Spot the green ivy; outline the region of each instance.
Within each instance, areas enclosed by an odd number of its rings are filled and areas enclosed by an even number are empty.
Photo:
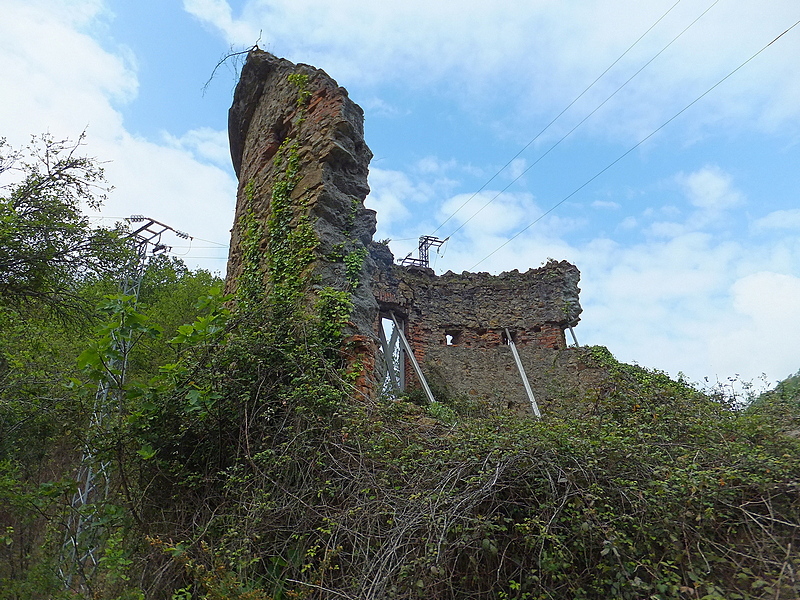
[[[361,247],[345,255],[344,261],[346,272],[346,277],[352,288],[356,288],[360,280],[363,263],[368,254],[367,248]]]
[[[302,107],[306,105],[312,94],[310,90],[307,89],[308,79],[308,75],[303,73],[292,73],[287,78],[290,83],[298,88],[298,97],[296,101],[297,105]]]
[[[238,279],[237,299],[243,303],[243,308],[252,308],[262,301],[264,296],[262,268],[262,255],[261,242],[263,235],[263,231],[255,216],[252,208],[255,184],[252,180],[245,186],[245,195],[246,209],[240,220],[242,259],[242,271]]]

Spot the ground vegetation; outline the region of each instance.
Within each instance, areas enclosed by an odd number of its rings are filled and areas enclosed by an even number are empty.
[[[589,356],[608,376],[583,398],[565,398],[540,420],[511,415],[466,397],[441,396],[431,405],[415,394],[366,400],[353,393],[362,365],[347,363],[344,335],[352,308],[351,292],[361,283],[360,257],[351,258],[343,289],[320,286],[309,266],[317,241],[307,216],[289,209],[297,183],[297,148],[287,138],[273,160],[282,175],[271,194],[272,216],[266,223],[242,212],[243,273],[235,297],[223,296],[218,278],[163,257],[149,262],[138,300],[115,293],[113,279],[62,270],[56,279],[72,298],[97,306],[88,323],[48,318],[47,310],[24,312],[34,304],[60,310],[54,301],[64,294],[18,294],[0,310],[0,592],[2,600],[101,598],[121,600],[258,600],[358,598],[517,599],[791,599],[800,596],[800,445],[796,433],[799,408],[796,375],[746,407],[659,372],[620,363],[603,347],[590,348]],[[106,491],[76,507],[77,474],[89,448],[92,463],[107,465]],[[65,537],[77,512],[92,535],[78,539],[94,560],[64,553]],[[110,390],[102,424],[93,419],[100,384]],[[297,80],[299,102],[305,102],[302,78]],[[124,347],[125,377],[118,364]]]

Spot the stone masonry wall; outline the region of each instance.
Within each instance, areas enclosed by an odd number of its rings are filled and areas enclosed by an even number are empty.
[[[509,345],[490,348],[469,348],[446,346],[429,349],[424,368],[430,384],[437,390],[444,390],[448,395],[484,401],[500,409],[523,415],[530,415],[532,410]],[[586,400],[595,391],[605,389],[606,373],[589,354],[588,348],[570,348],[555,349],[526,346],[518,349],[529,383],[542,414],[546,416],[558,412],[589,412],[592,407]]]
[[[556,397],[578,394],[593,377],[588,370],[581,380],[577,375],[586,369],[581,351],[567,347],[564,329],[578,323],[581,311],[578,285],[580,274],[575,266],[565,261],[551,261],[542,267],[522,273],[515,270],[495,276],[485,273],[446,273],[438,277],[430,268],[396,266],[388,248],[374,243],[370,250],[378,269],[372,287],[382,315],[393,313],[405,321],[405,332],[417,360],[432,386],[449,394],[463,395],[488,401],[516,412],[529,414],[531,409],[521,378],[506,338],[506,328],[518,349],[526,373],[540,405],[547,405]],[[406,363],[405,374],[410,386],[417,385],[413,369]]]
[[[249,52],[238,83],[229,115],[229,133],[232,161],[239,180],[235,219],[232,231],[226,286],[229,293],[235,291],[243,268],[242,224],[246,213],[251,214],[265,233],[260,245],[265,256],[269,249],[268,230],[273,189],[286,170],[285,159],[275,161],[277,153],[297,152],[297,182],[290,196],[294,220],[309,219],[318,240],[308,278],[312,283],[307,293],[307,301],[312,304],[317,290],[326,287],[351,292],[354,306],[343,349],[352,363],[361,362],[371,369],[376,350],[375,318],[379,309],[367,282],[374,267],[366,249],[371,243],[376,221],[375,212],[365,208],[363,202],[369,191],[367,182],[368,166],[372,155],[363,138],[363,110],[348,97],[348,93],[323,71],[307,65],[295,64],[259,50]],[[350,256],[364,256],[359,285],[351,286],[344,258]],[[270,294],[267,261],[262,261],[264,293]],[[361,380],[362,393],[371,393],[371,383]]]
[[[375,398],[381,391],[381,381],[377,381],[378,337],[382,317],[394,313],[404,321],[408,340],[426,375],[437,388],[490,401],[507,409],[529,414],[530,408],[504,332],[507,328],[519,350],[529,378],[542,406],[588,383],[580,351],[566,347],[564,329],[579,322],[579,269],[567,262],[550,261],[541,268],[490,275],[486,273],[446,273],[438,277],[431,269],[396,265],[389,247],[372,242],[377,216],[362,203],[368,193],[367,176],[371,153],[363,139],[363,112],[325,72],[307,65],[295,64],[257,49],[248,54],[229,114],[229,132],[232,160],[240,182],[228,265],[227,292],[235,291],[243,269],[243,223],[246,214],[260,224],[265,238],[257,242],[266,257],[271,246],[268,238],[273,188],[286,175],[286,152],[296,152],[298,172],[290,200],[293,221],[311,224],[317,239],[308,275],[307,301],[312,304],[318,289],[329,287],[351,293],[354,306],[342,351],[347,363],[364,368],[356,386],[360,397]],[[345,259],[363,257],[355,285]],[[261,261],[265,295],[270,293],[269,261]],[[406,381],[413,385],[417,378],[406,363]]]

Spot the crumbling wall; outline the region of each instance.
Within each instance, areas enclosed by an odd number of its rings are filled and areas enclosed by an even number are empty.
[[[426,375],[434,388],[451,396],[481,400],[502,410],[506,410],[522,415],[531,415],[531,407],[510,348],[506,345],[490,348],[439,347],[428,353],[425,365]],[[590,349],[572,347],[555,349],[526,346],[517,348],[530,385],[542,414],[546,416],[556,413],[585,413],[593,410],[592,398],[607,387],[607,373],[591,355]]]
[[[369,362],[375,355],[374,324],[378,308],[369,286],[364,283],[373,269],[366,247],[371,243],[376,221],[374,211],[365,208],[363,202],[369,191],[367,181],[368,165],[372,155],[363,138],[363,110],[348,97],[348,93],[323,71],[307,65],[295,64],[259,50],[249,52],[238,83],[229,115],[229,135],[232,160],[239,182],[228,264],[227,291],[234,292],[240,285],[246,261],[246,223],[259,224],[263,239],[257,241],[262,256],[270,253],[269,224],[274,212],[272,205],[274,190],[291,178],[290,208],[294,224],[310,223],[316,238],[312,245],[313,260],[303,277],[311,283],[306,293],[308,303],[312,305],[317,291],[326,287],[351,293],[354,307],[346,333],[345,349],[353,360],[364,361],[368,371],[374,367]],[[259,265],[264,295],[270,294],[269,260],[260,260]]]
[[[550,261],[544,266],[521,273],[515,270],[495,276],[485,273],[447,273],[437,276],[431,269],[396,265],[388,248],[373,243],[372,256],[379,268],[371,286],[384,316],[392,313],[404,321],[406,334],[415,356],[427,378],[434,388],[447,394],[473,397],[521,413],[530,413],[530,404],[506,335],[507,329],[518,350],[528,379],[543,410],[556,398],[582,394],[596,379],[581,350],[567,347],[565,329],[578,323],[581,310],[578,285],[580,274],[577,268],[566,261]],[[413,387],[416,377],[409,364],[405,364],[406,381]]]
[[[252,279],[254,246],[261,293],[270,295],[270,251],[291,240],[271,239],[270,223],[277,211],[291,211],[291,227],[281,229],[284,236],[309,224],[313,230],[312,259],[304,268],[305,297],[309,306],[323,287],[347,292],[353,299],[353,309],[342,350],[350,363],[364,369],[356,384],[363,397],[376,397],[381,391],[376,362],[380,357],[377,341],[382,317],[394,313],[403,320],[410,344],[427,377],[449,393],[485,399],[509,409],[529,413],[529,404],[504,333],[507,329],[519,350],[529,378],[542,404],[588,383],[579,351],[566,347],[564,329],[577,323],[581,312],[578,284],[580,275],[574,264],[552,261],[523,273],[513,271],[494,276],[484,273],[446,273],[438,277],[431,269],[396,265],[390,249],[372,241],[376,220],[374,212],[364,207],[370,151],[363,140],[363,112],[327,74],[311,66],[293,63],[256,49],[248,54],[229,114],[229,131],[232,159],[239,181],[235,221],[232,231],[227,283],[228,292],[236,291],[246,275]],[[287,208],[274,207],[275,191],[283,186],[289,195]],[[247,241],[248,226],[257,223],[262,239]],[[417,378],[406,364],[406,381],[413,382]]]

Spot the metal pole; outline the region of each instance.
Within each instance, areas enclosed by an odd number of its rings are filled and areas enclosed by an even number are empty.
[[[93,513],[83,514],[81,509],[91,503],[99,504],[108,496],[111,461],[97,459],[90,440],[92,433],[102,430],[107,416],[114,410],[122,410],[121,387],[124,381],[131,344],[116,339],[114,345],[122,357],[112,361],[108,368],[120,370],[117,378],[110,374],[98,386],[87,438],[76,477],[78,487],[71,501],[72,510],[67,519],[65,540],[62,549],[62,556],[59,573],[67,588],[73,588],[73,577],[78,576],[77,589],[88,591],[88,581],[95,573],[100,560],[96,557],[98,546],[98,527],[93,527],[92,522],[95,518]],[[122,295],[138,298],[147,259],[147,245],[153,245],[154,252],[170,250],[160,242],[162,234],[167,231],[173,231],[178,237],[189,238],[188,234],[179,232],[164,224],[140,215],[133,215],[128,222],[146,222],[127,237],[134,243],[134,256],[131,263],[125,268],[118,287]],[[117,406],[111,406],[115,399]]]
[[[522,363],[514,342],[507,328],[505,328],[506,338],[510,347],[523,382],[524,387],[534,413],[537,418],[541,418],[541,413],[531,388]]]
[[[393,313],[390,313],[392,319],[394,323],[402,344],[424,390],[428,398],[430,403],[437,403],[430,389],[419,364],[400,326]]]
[[[570,325],[568,325],[568,327],[574,342],[575,347],[579,346],[577,339],[572,326]]]

